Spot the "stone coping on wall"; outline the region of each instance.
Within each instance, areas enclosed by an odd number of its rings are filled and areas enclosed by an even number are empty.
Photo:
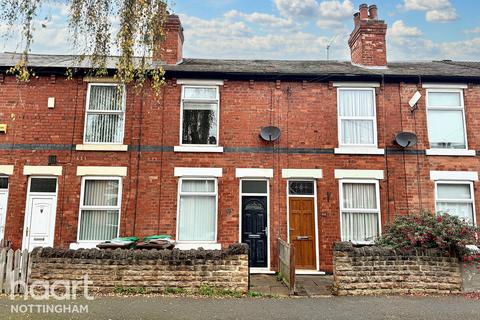
[[[203,259],[223,259],[230,256],[240,255],[244,255],[248,254],[248,246],[244,244],[232,244],[229,248],[222,250],[205,250],[201,248],[189,250],[181,250],[177,249],[169,250],[143,249],[139,250],[135,249],[76,249],[65,249],[46,247],[38,247],[33,250],[30,255],[33,258],[67,258],[111,260],[122,260],[126,259],[141,260],[180,260]]]

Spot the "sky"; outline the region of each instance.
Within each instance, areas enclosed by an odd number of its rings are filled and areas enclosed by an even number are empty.
[[[364,1],[347,0],[176,0],[171,10],[180,16],[185,31],[184,58],[252,59],[326,60],[326,46],[330,44],[330,60],[349,60],[350,56],[347,40],[353,27],[352,15]],[[385,20],[388,25],[387,39],[388,61],[435,60],[445,59],[460,60],[480,60],[480,21],[478,14],[480,7],[480,0],[377,0],[366,4],[374,4],[378,6],[379,18]],[[41,15],[49,16],[45,28],[38,27],[35,33],[35,41],[32,47],[32,53],[68,54],[74,52],[74,47],[69,41],[67,25],[68,7],[57,4],[50,4],[42,10]],[[18,38],[14,37],[9,40],[0,40],[0,51],[18,51]],[[0,25],[0,33],[7,27]],[[38,23],[42,23],[39,16]]]

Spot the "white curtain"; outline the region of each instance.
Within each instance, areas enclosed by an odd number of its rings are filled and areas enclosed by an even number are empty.
[[[214,241],[215,237],[216,195],[211,195],[215,190],[215,182],[212,180],[182,180],[182,192],[199,193],[211,193],[208,195],[195,195],[181,194],[180,199],[180,209],[178,225],[179,232],[178,236],[178,240],[183,241]]]
[[[374,125],[373,121],[369,120],[341,120],[342,128],[342,144],[374,144]]]
[[[122,111],[123,106],[122,101],[122,92],[114,86],[98,86],[92,85],[90,88],[90,98],[88,111],[96,111],[94,112],[87,112],[86,131],[85,138],[86,142],[109,143],[119,143],[123,142],[123,131],[124,113],[102,113],[98,111]]]
[[[440,213],[447,213],[451,215],[456,216],[470,223],[473,223],[473,205],[470,203],[441,202],[437,202],[437,211]]]
[[[119,180],[85,180],[84,187],[84,206],[118,206],[118,196]]]
[[[79,240],[84,240],[99,241],[110,240],[118,236],[118,220],[119,210],[82,210],[81,215],[81,220],[79,236]]]
[[[373,91],[369,90],[339,90],[340,115],[343,116],[374,116]]]
[[[86,180],[84,186],[84,196],[83,207],[81,211],[81,220],[80,225],[79,240],[90,240],[94,241],[101,240],[110,240],[118,235],[118,226],[119,210],[110,208],[90,210],[88,206],[103,207],[115,207],[119,205],[118,200],[119,180]]]
[[[466,148],[465,137],[463,114],[463,110],[428,110],[428,122],[429,140],[431,148],[455,148],[462,149]]]
[[[115,86],[107,86],[91,85],[90,89],[89,106],[89,110],[122,111],[122,90]]]
[[[342,240],[347,241],[359,242],[362,241],[373,241],[379,234],[379,216],[378,212],[355,212],[355,209],[377,209],[376,192],[375,184],[353,184],[345,183],[343,186],[343,194],[342,229]]]
[[[372,91],[368,90],[339,90],[339,109],[340,117],[350,117],[347,119],[341,119],[341,140],[342,144],[374,144],[375,141],[374,136],[374,96]],[[372,117],[372,120],[364,119],[353,119],[356,117]]]
[[[347,212],[342,212],[342,240],[345,241],[359,242],[368,241],[374,241],[379,234],[378,225],[378,213],[369,213]]]
[[[376,189],[375,184],[348,183],[344,183],[343,186],[343,208],[351,209],[376,209]]]
[[[179,231],[178,240],[183,241],[215,241],[215,196],[192,196],[182,195],[180,201]]]
[[[451,215],[454,215],[469,222],[469,223],[473,223],[473,203],[470,186],[469,184],[437,184],[437,199],[439,199],[437,202],[437,211],[441,213],[447,213]],[[471,200],[472,202],[465,202],[461,200]]]
[[[214,192],[215,190],[215,182],[212,180],[183,180],[182,183],[182,192]]]

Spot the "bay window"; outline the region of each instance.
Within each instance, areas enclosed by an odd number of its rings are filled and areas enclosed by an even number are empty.
[[[181,145],[214,146],[218,146],[219,126],[219,90],[218,86],[202,86],[184,85],[182,89],[181,116]]]
[[[377,128],[376,117],[375,92],[375,88],[337,88],[338,102],[339,147],[353,147],[357,146],[364,147],[377,147]]]
[[[380,235],[380,214],[379,191],[378,181],[370,180],[340,180],[340,203],[341,225],[341,235],[342,241],[349,241],[362,244],[372,243]]]
[[[429,89],[427,92],[427,112],[428,132],[430,148],[435,149],[467,149],[467,141],[465,125],[464,103],[463,98],[463,90],[459,89]]]
[[[182,242],[216,242],[217,220],[217,180],[213,178],[206,179],[200,178],[181,178],[179,181],[179,206],[177,222],[177,241]]]
[[[81,198],[78,237],[78,242],[99,242],[112,239],[119,236],[119,228],[121,205],[121,178],[115,177],[84,177],[82,181]]]
[[[89,144],[122,144],[124,139],[125,103],[125,87],[114,84],[109,84],[91,83],[88,85],[87,96],[86,113],[84,135],[84,143]]]
[[[475,220],[474,198],[473,183],[468,181],[447,181],[449,182],[436,181],[436,213],[445,213],[456,216],[469,223],[474,224]]]

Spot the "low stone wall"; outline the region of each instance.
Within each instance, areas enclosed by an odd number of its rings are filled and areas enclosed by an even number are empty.
[[[454,257],[444,256],[437,251],[419,252],[410,252],[406,253],[379,247],[354,247],[351,243],[341,242],[334,245],[334,290],[337,295],[365,295],[388,294],[436,294],[457,293],[462,291],[462,279],[459,261]]]
[[[29,282],[41,281],[51,283],[55,281],[84,281],[84,275],[88,275],[89,284],[87,289],[92,293],[125,292],[141,289],[141,292],[164,292],[169,289],[182,289],[189,292],[194,292],[203,287],[209,287],[221,290],[233,290],[239,292],[248,292],[248,248],[244,245],[232,245],[228,250],[197,250],[181,251],[176,249],[172,250],[99,250],[95,249],[77,250],[67,250],[48,248],[36,249],[31,253],[30,278]],[[77,291],[83,290],[83,285],[79,285]]]

